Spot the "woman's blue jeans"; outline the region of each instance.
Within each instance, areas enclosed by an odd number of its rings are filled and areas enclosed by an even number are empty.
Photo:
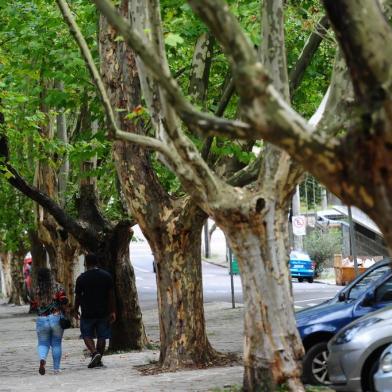
[[[51,315],[47,316],[38,316],[36,323],[36,329],[38,340],[38,353],[40,360],[46,360],[50,347],[52,348],[53,366],[54,370],[59,370],[62,352],[62,342],[63,330],[60,325],[60,315]]]

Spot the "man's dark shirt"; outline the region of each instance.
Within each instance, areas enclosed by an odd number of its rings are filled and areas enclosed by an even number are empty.
[[[83,273],[77,278],[75,292],[80,298],[81,310],[81,317],[88,319],[99,318],[104,318],[108,317],[110,312],[109,305],[109,294],[113,287],[113,281],[111,275],[107,272],[98,268],[92,268]]]

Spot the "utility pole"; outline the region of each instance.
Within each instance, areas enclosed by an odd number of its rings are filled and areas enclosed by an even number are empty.
[[[210,257],[210,244],[209,229],[208,218],[206,222],[204,225],[204,237],[205,253],[205,257],[208,258]]]
[[[355,273],[356,277],[359,275],[358,265],[357,258],[356,248],[354,230],[354,223],[353,225],[351,206],[348,206],[349,229],[350,237],[350,246],[351,254],[353,258],[354,264]]]

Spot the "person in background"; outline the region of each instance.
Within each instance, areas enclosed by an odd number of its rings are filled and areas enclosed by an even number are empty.
[[[109,273],[98,266],[98,257],[94,254],[87,254],[85,258],[85,263],[87,270],[78,277],[76,281],[74,314],[77,319],[80,317],[80,326],[81,334],[87,348],[91,354],[91,359],[87,368],[91,368],[103,365],[101,360],[105,350],[106,340],[111,338],[111,324],[116,321],[114,290],[113,279]],[[95,337],[97,338],[97,343],[93,342]],[[79,312],[79,307],[81,307],[81,317]]]
[[[36,329],[38,341],[38,353],[40,361],[39,368],[39,374],[44,375],[47,356],[51,347],[52,350],[53,366],[55,374],[60,372],[60,365],[62,353],[62,344],[63,330],[60,325],[60,318],[65,306],[69,302],[62,287],[52,279],[51,272],[48,268],[40,268],[37,272],[37,286],[35,292],[35,299],[37,307],[38,315],[36,322]]]

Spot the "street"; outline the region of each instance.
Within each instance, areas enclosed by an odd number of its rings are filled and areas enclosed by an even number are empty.
[[[145,242],[132,242],[130,248],[131,261],[135,271],[137,285],[140,305],[143,310],[153,309],[157,307],[157,300],[155,274],[153,271],[153,257],[147,243]],[[231,302],[231,291],[230,276],[227,268],[217,266],[207,262],[202,262],[204,303],[219,302]],[[316,305],[333,296],[341,289],[341,287],[333,285],[316,282],[312,283],[299,283],[293,279],[293,287],[295,303],[295,309],[298,310]],[[235,303],[242,303],[242,293],[240,277],[235,274],[234,279]]]

